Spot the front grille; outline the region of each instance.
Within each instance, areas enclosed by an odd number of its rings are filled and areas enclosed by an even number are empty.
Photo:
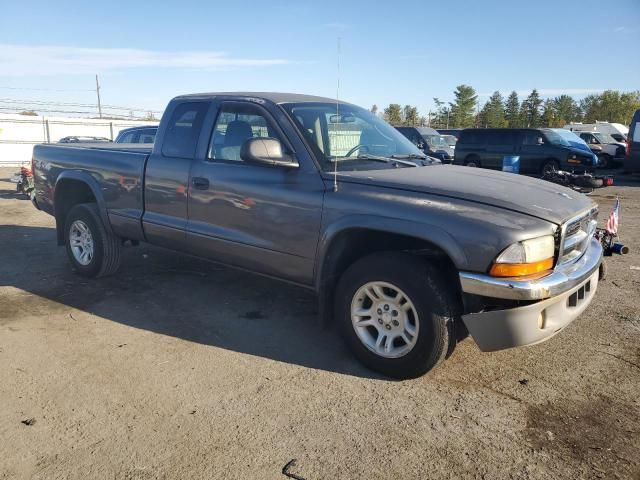
[[[585,297],[591,290],[591,284],[590,286],[591,281],[589,281],[578,289],[578,290],[568,297],[567,302],[567,307],[574,308],[581,304]]]
[[[564,264],[576,260],[582,256],[586,250],[592,237],[596,230],[598,210],[595,206],[593,209],[586,213],[572,219],[563,225],[562,232],[559,256],[559,264]]]

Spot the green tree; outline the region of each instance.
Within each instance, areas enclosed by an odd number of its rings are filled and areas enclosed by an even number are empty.
[[[505,117],[505,111],[503,102],[503,98],[499,91],[495,91],[490,97],[484,106],[482,116],[486,127],[493,128],[502,128],[507,126],[507,121]]]
[[[604,121],[628,124],[635,110],[640,108],[640,91],[622,93],[618,91],[608,90],[598,95],[590,95],[586,97],[580,102],[581,108],[583,110],[585,123],[592,123],[596,121]]]
[[[372,114],[377,115],[378,111],[378,106],[375,104],[374,103],[370,110]]]
[[[555,126],[561,127],[567,124],[580,120],[580,109],[578,104],[571,96],[563,94],[553,99],[553,105],[555,110],[556,118]]]
[[[543,111],[541,119],[541,126],[549,127],[554,128],[562,125],[558,125],[557,113],[555,108],[555,104],[553,100],[547,99],[543,105]]]
[[[455,101],[449,103],[451,110],[451,127],[466,128],[474,126],[475,122],[475,110],[477,102],[477,96],[475,91],[471,86],[465,85],[459,85],[454,92]]]
[[[444,101],[442,101],[437,98],[433,98],[436,108],[433,120],[431,121],[431,125],[436,128],[448,128],[449,120],[449,109]]]
[[[402,123],[402,109],[400,104],[390,104],[384,111],[384,117],[386,121],[394,125],[398,125]]]
[[[505,104],[505,120],[509,128],[516,128],[521,126],[520,117],[520,110],[519,99],[516,91],[512,91],[508,97]]]
[[[537,90],[533,89],[531,93],[523,102],[521,110],[521,115],[524,127],[529,127],[533,128],[541,126],[541,109],[544,101],[541,99]]]
[[[418,112],[417,107],[411,106],[406,104],[403,110],[403,116],[404,124],[408,126],[414,126],[418,125],[419,121],[419,116]]]

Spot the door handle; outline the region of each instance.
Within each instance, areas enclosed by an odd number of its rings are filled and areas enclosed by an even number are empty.
[[[209,187],[209,180],[205,178],[201,177],[193,177],[192,182],[193,186],[197,189],[202,190],[207,190]]]

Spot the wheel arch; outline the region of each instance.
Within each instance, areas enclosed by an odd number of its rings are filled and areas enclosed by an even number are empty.
[[[82,203],[96,203],[99,211],[100,217],[106,230],[111,233],[110,225],[108,219],[106,207],[98,182],[90,175],[84,172],[72,171],[65,171],[58,176],[54,190],[54,214],[56,221],[56,229],[58,246],[64,244],[64,228],[67,214],[73,206]]]
[[[319,297],[319,312],[323,323],[328,323],[331,315],[335,285],[346,268],[358,259],[375,252],[392,251],[405,251],[429,259],[442,267],[448,278],[462,295],[457,271],[463,270],[467,264],[466,255],[451,236],[439,227],[426,224],[420,224],[399,219],[358,216],[343,219],[326,230],[319,243],[314,285]]]

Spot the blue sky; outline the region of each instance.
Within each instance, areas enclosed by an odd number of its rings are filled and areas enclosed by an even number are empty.
[[[527,92],[536,87],[547,97],[567,92],[577,97],[605,89],[640,90],[640,0],[471,1],[467,2],[400,1],[386,2],[362,1],[214,1],[142,2],[131,0],[124,2],[95,2],[7,1],[0,8],[0,99],[36,99],[42,101],[95,103],[94,73],[100,74],[103,104],[161,110],[170,98],[178,94],[207,91],[256,90],[301,92],[334,97],[336,92],[336,37],[341,37],[341,98],[368,107],[375,103],[382,107],[392,102],[417,105],[423,115],[433,106],[433,96],[450,101],[456,84],[470,84],[483,96],[495,90]]]

